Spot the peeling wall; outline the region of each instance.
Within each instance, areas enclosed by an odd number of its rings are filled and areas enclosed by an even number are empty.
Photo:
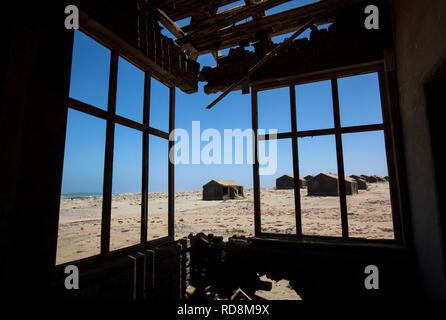
[[[411,208],[414,244],[417,255],[420,275],[426,296],[430,298],[446,298],[446,287],[445,260],[443,256],[442,240],[439,220],[440,210],[438,204],[438,195],[434,192],[435,176],[429,129],[426,113],[426,100],[424,86],[434,75],[436,71],[446,58],[446,0],[432,0],[428,1],[416,0],[391,0],[399,88],[400,104],[407,169],[407,178]]]

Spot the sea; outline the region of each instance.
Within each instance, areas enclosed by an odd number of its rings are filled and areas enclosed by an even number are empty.
[[[100,197],[102,197],[102,193],[100,192],[94,192],[90,193],[84,192],[81,192],[77,193],[62,193],[62,194],[61,198],[64,199],[85,198]]]

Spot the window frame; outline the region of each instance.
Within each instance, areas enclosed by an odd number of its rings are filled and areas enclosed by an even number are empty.
[[[106,110],[97,107],[68,96],[67,108],[81,112],[106,121],[106,130],[102,203],[100,253],[84,258],[63,263],[55,266],[56,270],[60,270],[70,264],[85,264],[146,248],[149,246],[162,244],[174,240],[174,165],[169,159],[169,150],[174,146],[174,141],[169,138],[175,127],[175,94],[176,86],[159,79],[149,67],[142,67],[134,62],[116,47],[105,43],[89,32],[81,28],[79,31],[96,41],[110,51],[110,65],[107,106]],[[112,194],[114,151],[114,137],[116,124],[139,131],[142,135],[142,154],[141,219],[140,240],[138,244],[110,251],[110,246],[112,203]],[[168,235],[163,237],[147,240],[149,212],[148,207],[149,189],[149,138],[150,134],[168,140]],[[144,87],[143,110],[143,119],[142,123],[127,118],[116,113],[118,66],[120,57],[144,72]],[[151,94],[151,81],[152,77],[169,88],[169,133],[157,129],[151,126],[150,120]],[[57,233],[59,238],[59,229]]]
[[[252,128],[254,133],[254,156],[253,173],[254,195],[254,228],[255,236],[261,238],[278,238],[305,240],[340,241],[349,243],[354,241],[376,243],[403,244],[403,238],[399,197],[399,192],[397,180],[395,159],[393,153],[393,141],[391,131],[391,121],[386,84],[385,70],[383,61],[377,61],[365,65],[351,66],[330,71],[318,72],[313,74],[301,75],[291,80],[279,81],[255,85],[251,87]],[[357,238],[349,236],[343,152],[342,135],[349,133],[372,132],[380,131],[384,133],[386,157],[389,179],[390,196],[392,212],[394,239],[377,239]],[[328,236],[303,235],[302,231],[300,190],[299,185],[299,160],[298,139],[305,137],[323,136],[332,135],[336,140],[336,152],[339,183],[339,191],[342,237]],[[292,144],[294,187],[294,197],[296,233],[292,234],[262,232],[261,215],[259,166],[257,150],[259,141],[272,139],[292,139]],[[382,117],[382,123],[342,127],[340,119],[340,108],[339,104],[338,79],[377,72],[379,85]],[[296,93],[294,88],[298,85],[330,80],[333,106],[334,128],[299,131],[297,125]],[[268,134],[258,135],[258,92],[274,89],[289,86],[290,94],[290,104],[291,132],[279,133],[274,137]]]

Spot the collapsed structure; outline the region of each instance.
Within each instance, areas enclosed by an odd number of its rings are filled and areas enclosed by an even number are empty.
[[[218,8],[236,1],[162,0],[103,0],[99,1],[72,1],[79,6],[81,31],[111,50],[106,110],[69,97],[70,69],[73,47],[73,31],[64,27],[64,3],[34,2],[25,7],[17,2],[2,21],[5,33],[0,72],[0,167],[2,171],[0,182],[0,289],[10,297],[142,299],[158,298],[183,299],[190,281],[217,283],[230,294],[235,287],[256,287],[259,275],[265,274],[276,280],[286,278],[304,298],[409,297],[446,298],[446,219],[441,198],[443,185],[440,173],[443,162],[441,115],[446,77],[446,53],[445,40],[446,1],[441,0],[425,1],[388,0],[324,0],[272,14],[266,11],[288,1],[282,0],[245,1],[242,5],[224,10]],[[175,129],[176,87],[187,93],[197,92],[199,81],[205,82],[205,93],[216,93],[230,88],[251,94],[252,126],[256,143],[274,137],[258,134],[258,91],[281,87],[290,88],[291,131],[279,133],[276,138],[293,140],[294,177],[299,178],[297,139],[330,135],[336,140],[338,178],[322,175],[308,181],[309,193],[317,180],[326,179],[335,187],[328,191],[339,195],[342,233],[341,237],[310,237],[302,232],[299,190],[295,184],[295,235],[281,235],[262,232],[259,167],[256,153],[253,168],[253,237],[224,240],[210,235],[175,239],[174,163],[169,162],[168,235],[150,241],[147,236],[148,208],[148,135],[155,135],[173,145],[168,135]],[[100,247],[99,254],[72,263],[80,268],[80,290],[65,290],[65,265],[55,265],[67,114],[69,108],[102,119],[106,124]],[[345,133],[384,131],[395,240],[378,241],[350,237],[346,197],[355,187],[344,174],[342,138]],[[143,133],[141,235],[139,244],[111,252],[110,231],[113,166],[114,127],[119,124]],[[383,122],[343,127],[339,114],[338,78],[368,73],[378,73]],[[297,127],[295,85],[329,80],[332,90],[334,127],[302,131]],[[116,95],[119,56],[130,61],[145,73],[144,120],[140,123],[116,114]],[[153,76],[169,88],[169,131],[158,130],[150,125],[150,80]],[[380,290],[367,290],[363,286],[366,265],[377,265],[380,271]],[[311,27],[310,39],[294,39],[281,45],[273,42],[273,36]],[[379,28],[364,28],[365,8],[371,4],[379,9]],[[210,52],[217,60],[217,67],[200,67],[195,58]],[[28,277],[30,262],[36,276],[31,287]],[[174,35],[172,40],[161,34],[161,24]],[[181,28],[176,22],[190,17],[190,23]],[[223,57],[221,50],[230,48],[229,54]],[[327,30],[316,27],[329,23]]]

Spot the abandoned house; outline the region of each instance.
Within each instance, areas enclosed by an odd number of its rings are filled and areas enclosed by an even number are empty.
[[[312,1],[284,10],[280,9],[288,0],[245,1],[231,7],[236,1],[164,0],[81,0],[77,1],[58,1],[10,2],[11,7],[2,19],[2,40],[0,81],[0,291],[10,299],[46,299],[177,300],[200,298],[200,290],[186,290],[197,283],[211,284],[227,300],[240,288],[252,293],[261,285],[260,276],[289,281],[290,287],[304,299],[336,298],[348,301],[352,298],[446,299],[446,222],[442,168],[445,162],[442,139],[446,78],[446,0],[330,0]],[[176,236],[175,163],[162,160],[168,180],[166,235],[154,238],[150,236],[149,184],[154,177],[148,173],[154,165],[151,138],[155,137],[170,147],[175,143],[168,136],[176,127],[179,115],[174,111],[178,100],[202,90],[222,95],[207,107],[218,110],[225,95],[240,91],[249,102],[223,113],[249,109],[255,144],[272,139],[289,141],[295,177],[299,177],[299,159],[306,150],[298,147],[303,138],[332,137],[334,164],[338,176],[321,174],[308,182],[308,194],[338,195],[339,211],[330,212],[338,218],[340,233],[333,235],[310,235],[302,226],[306,218],[298,191],[293,199],[293,234],[267,233],[263,231],[267,209],[260,193],[260,167],[257,153],[253,152],[252,177],[252,236],[223,238],[218,235],[195,234],[185,238]],[[60,218],[61,196],[68,114],[73,112],[101,123],[103,155],[98,159],[102,198],[96,225],[86,222],[85,227],[97,228],[97,250],[93,255],[56,264]],[[345,144],[348,134],[379,132],[383,137],[389,180],[392,239],[358,238],[347,208],[347,195],[357,193],[357,183],[345,176]],[[115,250],[111,245],[111,233],[114,160],[122,154],[115,146],[115,127],[132,129],[141,140],[138,162],[141,200],[138,223],[140,233],[133,244]],[[106,79],[104,101],[82,101],[69,95],[75,30],[66,27],[65,4],[75,4],[79,11],[79,32],[95,41],[109,56],[102,73]],[[379,118],[349,125],[342,117],[342,101],[338,84],[342,79],[371,73],[375,74],[379,85]],[[296,113],[303,109],[295,90],[301,84],[328,82],[330,95],[329,125],[303,130]],[[135,120],[117,112],[117,89],[120,59],[124,59],[140,70],[144,95],[138,108],[143,116]],[[289,92],[289,128],[272,135],[259,133],[260,93],[283,87]],[[149,114],[151,103],[151,81],[160,81],[168,93],[162,104],[167,125],[160,129]],[[209,184],[210,197],[240,194],[242,186],[214,181]],[[369,264],[379,268],[379,291],[364,288],[365,269]],[[79,267],[79,289],[68,291],[64,284],[68,265]],[[206,54],[215,57],[215,65],[200,65],[196,58]],[[372,21],[366,7],[379,9],[379,17]],[[160,32],[167,29],[173,35],[169,38]],[[205,108],[197,102],[188,108]],[[86,140],[98,138],[99,133],[89,135]],[[308,37],[298,37],[309,29]]]
[[[203,186],[203,200],[220,200],[235,199],[239,199],[244,197],[243,186],[234,181],[230,180],[212,180]]]
[[[367,181],[360,176],[356,175],[352,175],[349,177],[353,179],[357,182],[358,188],[358,190],[367,190]]]
[[[284,175],[276,179],[276,189],[294,189],[294,183],[295,185],[294,177],[291,175]],[[307,183],[305,179],[301,178],[299,178],[299,188],[305,188]]]
[[[332,174],[321,173],[308,182],[307,188],[309,196],[336,196],[340,195],[339,181],[338,175]],[[353,179],[345,176],[345,195],[353,195],[358,193],[358,186],[357,182]]]

